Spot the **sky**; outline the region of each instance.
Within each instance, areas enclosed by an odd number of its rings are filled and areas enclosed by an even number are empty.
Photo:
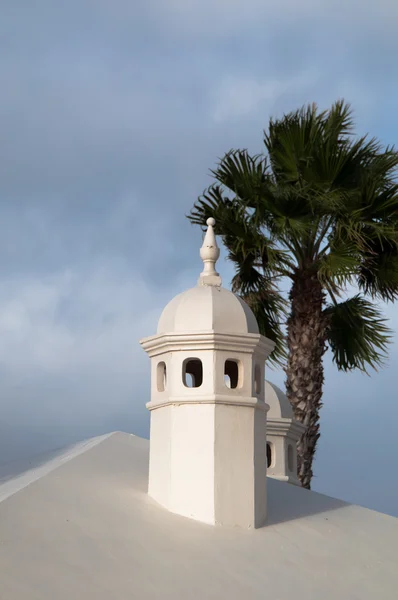
[[[281,0],[273,4],[259,0],[134,0],[0,0],[0,215],[2,226],[0,241],[0,465],[18,465],[55,448],[107,431],[122,430],[148,437],[149,360],[139,345],[139,339],[155,332],[161,310],[174,295],[195,284],[200,270],[201,231],[185,219],[195,200],[212,181],[209,171],[229,148],[248,148],[253,154],[262,151],[262,133],[269,119],[314,101],[324,110],[341,96],[354,106],[358,134],[369,133],[388,145],[398,142],[397,104],[398,100],[398,3],[394,0],[336,0],[332,2]],[[388,367],[373,376],[337,373],[327,355],[324,401],[313,489],[398,516],[398,456],[396,384],[397,344],[392,343]],[[227,288],[233,275],[232,266],[222,257],[218,266]],[[398,306],[385,308],[393,328],[398,331]],[[284,373],[268,370],[267,378],[283,387]]]

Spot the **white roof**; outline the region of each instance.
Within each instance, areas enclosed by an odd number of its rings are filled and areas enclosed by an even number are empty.
[[[265,382],[265,399],[266,403],[270,406],[270,408],[267,414],[267,418],[284,418],[293,419],[293,411],[290,403],[287,397],[283,391],[277,386],[268,380],[267,380]]]
[[[148,455],[149,441],[128,434],[116,433],[71,450],[44,472],[25,474],[24,486],[7,483],[8,491],[0,505],[0,542],[1,598],[13,600],[128,599],[180,599],[232,600],[273,598],[280,600],[295,598],[306,600],[394,599],[397,590],[398,523],[397,519],[268,478],[268,526],[251,531],[213,527],[171,514],[147,497]]]
[[[244,333],[259,333],[258,326],[254,315],[246,303],[230,291],[221,287],[211,285],[205,286],[199,285],[183,292],[170,301],[163,311],[158,324],[157,334],[212,331],[219,333],[239,334]]]

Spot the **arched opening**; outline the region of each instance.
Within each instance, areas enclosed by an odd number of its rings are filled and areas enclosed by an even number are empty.
[[[225,384],[228,388],[233,389],[238,388],[236,387],[241,387],[241,365],[240,361],[229,359],[225,361],[224,368],[224,378]]]
[[[290,443],[288,446],[287,460],[288,464],[288,470],[291,472],[293,472],[294,468],[294,452],[293,447]]]
[[[267,468],[271,467],[271,466],[273,462],[273,451],[272,444],[269,442],[267,442],[266,450],[267,452]]]
[[[260,396],[262,389],[261,374],[261,370],[260,365],[256,364],[255,366],[254,373],[254,384],[255,394]]]
[[[158,392],[162,392],[165,391],[167,382],[167,376],[166,365],[164,361],[158,363],[157,368],[157,388]]]
[[[197,388],[201,386],[203,381],[203,366],[201,360],[194,358],[189,358],[184,361],[183,366],[183,383],[185,387],[193,388]]]

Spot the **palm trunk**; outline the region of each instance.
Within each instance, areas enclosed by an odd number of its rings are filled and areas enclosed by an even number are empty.
[[[287,324],[288,351],[288,361],[286,369],[286,390],[288,398],[293,408],[296,419],[306,426],[306,430],[298,444],[298,476],[303,487],[310,489],[311,480],[313,475],[312,466],[317,443],[320,436],[319,429],[319,412],[322,405],[322,391],[324,379],[323,356],[326,350],[326,339],[327,323],[322,313],[325,296],[317,277],[316,273],[296,272],[290,293],[291,311]]]

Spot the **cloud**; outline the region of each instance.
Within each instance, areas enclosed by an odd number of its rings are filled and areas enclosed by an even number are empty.
[[[254,79],[229,76],[225,77],[218,86],[216,93],[216,99],[213,114],[213,119],[218,122],[228,119],[245,116],[260,109],[265,113],[271,114],[280,98],[289,92],[306,89],[313,84],[316,79],[316,73],[303,73],[296,76],[261,81]]]
[[[147,436],[148,417],[145,405],[150,398],[149,381],[149,360],[138,344],[140,338],[155,333],[157,319],[167,299],[163,293],[153,294],[140,273],[120,262],[112,261],[85,269],[69,270],[44,277],[27,276],[5,279],[0,283],[0,360],[1,388],[0,463],[12,460],[26,453],[34,453],[113,429],[125,429]]]
[[[141,319],[137,322],[134,317],[134,309],[140,315],[143,305],[148,312],[148,317],[151,321],[151,295],[142,280],[133,273],[126,274],[123,278],[115,272],[115,264],[112,269],[103,267],[92,273],[78,273],[66,272],[41,280],[25,278],[21,281],[4,280],[0,287],[0,361],[7,369],[56,373],[81,368],[86,371],[103,365],[108,362],[110,356],[114,357],[108,367],[126,370],[130,367],[129,349],[131,344],[130,336],[136,340],[145,324]]]
[[[202,38],[238,35],[247,38],[253,35],[265,35],[279,33],[291,26],[303,28],[307,30],[315,25],[319,28],[338,27],[335,33],[351,31],[351,35],[359,35],[361,28],[389,31],[391,34],[398,19],[398,9],[394,0],[381,0],[377,5],[371,0],[338,0],[329,4],[321,3],[314,0],[304,0],[298,3],[293,0],[281,0],[277,3],[271,4],[257,0],[248,0],[244,3],[240,0],[205,0],[201,2],[194,0],[170,0],[166,5],[160,0],[152,0],[148,3],[151,19],[164,26],[166,22],[174,35],[183,36],[195,34]],[[122,0],[112,9],[116,12],[124,11],[125,4]]]
[[[125,269],[118,273],[117,265],[98,268],[93,272],[66,272],[40,279],[27,277],[20,280],[4,280],[0,287],[0,364],[9,381],[16,383],[25,380],[41,383],[48,376],[51,380],[81,377],[87,387],[90,381],[95,389],[100,381],[119,380],[119,396],[114,399],[114,406],[123,401],[124,388],[143,367],[144,360],[137,340],[153,326],[154,316],[158,309],[140,276],[128,278]],[[96,410],[98,399],[89,393],[86,403]],[[24,408],[31,412],[43,407],[30,405]],[[72,394],[69,403],[75,404]],[[50,400],[42,398],[41,404]],[[79,405],[74,407],[79,413]]]

